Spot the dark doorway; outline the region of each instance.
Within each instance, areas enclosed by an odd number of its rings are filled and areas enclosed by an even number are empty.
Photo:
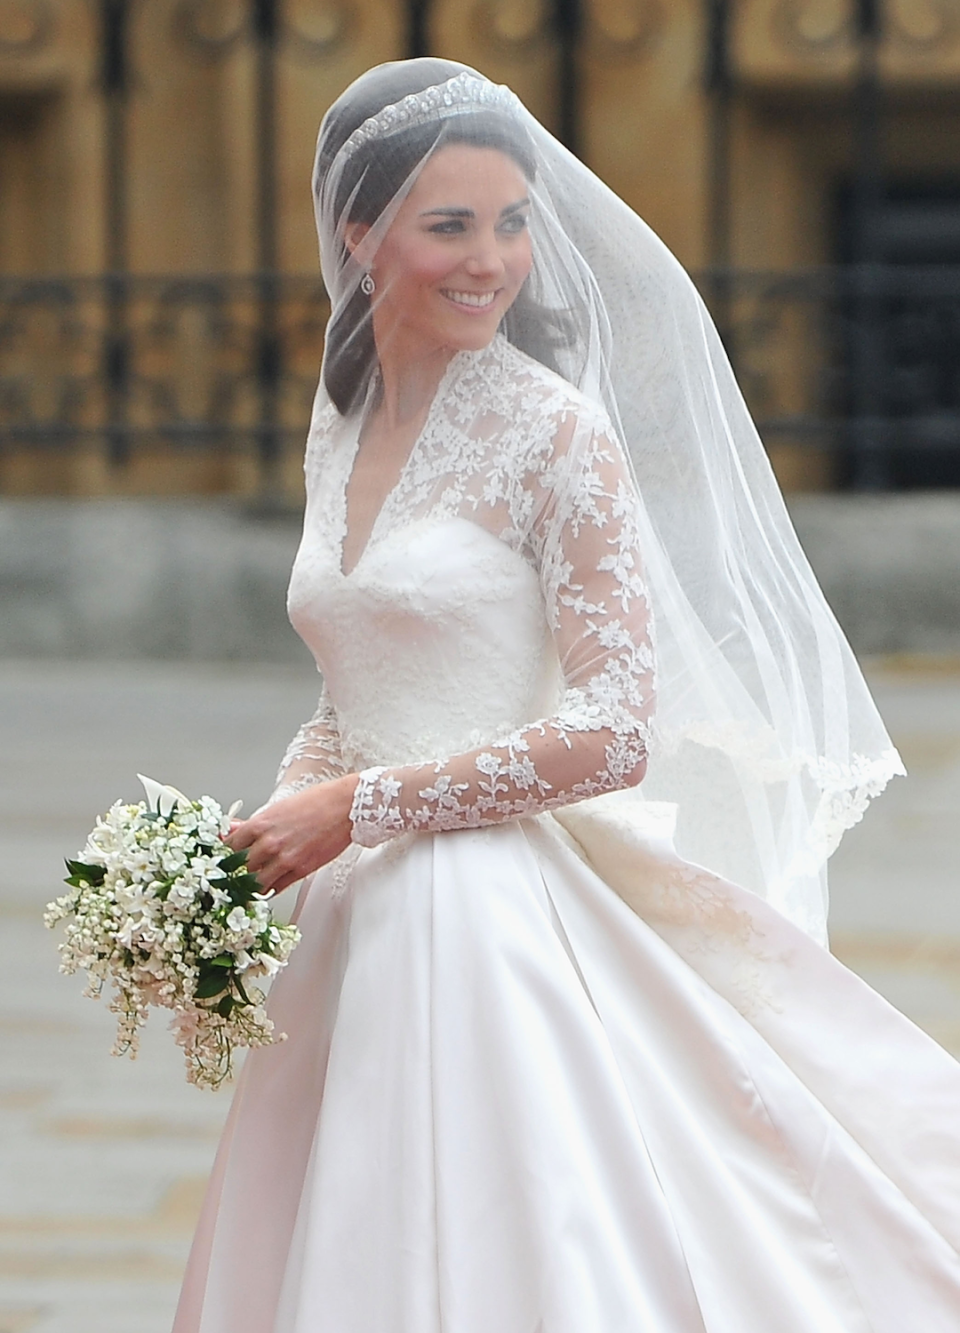
[[[867,217],[855,208],[852,188],[839,190],[837,214],[837,258],[843,265],[874,265],[870,296],[866,301],[854,291],[844,302],[845,357],[850,385],[846,411],[852,416],[857,399],[855,343],[864,333],[863,318],[876,322],[870,333],[875,360],[876,408],[883,420],[882,467],[886,485],[898,489],[960,487],[960,179],[891,183]],[[854,485],[851,468],[845,480]],[[858,280],[856,270],[851,270],[854,286]]]
[[[59,104],[53,95],[29,93],[18,94],[0,93],[0,274],[57,272],[63,262],[63,241],[61,223],[65,210],[63,183],[57,172],[57,141]]]

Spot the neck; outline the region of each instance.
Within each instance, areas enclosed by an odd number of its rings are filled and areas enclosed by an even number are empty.
[[[429,408],[445,370],[454,353],[454,349],[446,345],[428,344],[419,339],[399,336],[395,330],[390,337],[379,336],[374,315],[374,333],[380,367],[382,390],[381,411],[389,427],[402,426],[418,418]]]

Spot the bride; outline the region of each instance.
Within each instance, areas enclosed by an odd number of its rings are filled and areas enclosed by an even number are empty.
[[[960,1072],[945,1053],[832,958],[825,947],[825,861],[843,832],[901,765],[799,547],[719,341],[688,278],[642,222],[534,121],[511,92],[450,61],[420,60],[374,68],[343,93],[322,122],[314,181],[322,264],[333,307],[306,460],[307,509],[288,605],[324,676],[319,709],[290,745],[272,801],[231,834],[268,888],[301,884],[296,910],[304,939],[270,999],[284,1045],[252,1054],[240,1079],[192,1250],[175,1333],[956,1333],[960,1325]]]

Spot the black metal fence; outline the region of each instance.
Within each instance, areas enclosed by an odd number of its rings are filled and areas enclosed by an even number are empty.
[[[279,494],[278,465],[285,440],[304,438],[315,388],[328,305],[320,280],[271,274],[247,277],[214,276],[50,278],[0,279],[0,451],[98,446],[115,466],[123,466],[140,445],[158,442],[186,450],[246,451],[255,457],[264,499]]]
[[[0,279],[0,450],[99,448],[120,468],[146,443],[183,451],[244,452],[256,462],[263,496],[279,493],[278,465],[285,444],[303,442],[316,384],[328,303],[319,279],[256,275],[246,278],[215,276]],[[744,391],[766,443],[821,448],[829,458],[834,482],[859,488],[960,485],[960,268],[874,266],[837,267],[776,274],[714,270],[698,279],[708,300],[722,299],[727,340]],[[122,348],[122,359],[104,360],[104,348]]]
[[[0,278],[0,453],[96,447],[119,469],[148,441],[188,451],[247,452],[255,460],[263,499],[280,496],[279,467],[286,443],[305,434],[319,365],[326,301],[319,281],[277,272],[276,64],[285,43],[298,37],[280,0],[243,0],[237,30],[211,41],[198,22],[203,0],[181,0],[177,12],[185,41],[208,46],[213,59],[246,40],[256,48],[256,73],[251,111],[256,145],[257,271],[249,276],[133,276],[127,270],[127,109],[134,82],[128,50],[134,0],[95,0],[100,26],[100,80],[105,106],[105,275],[94,278]],[[851,111],[857,151],[848,189],[849,242],[843,266],[781,274],[747,272],[730,268],[730,119],[737,90],[729,49],[735,0],[703,0],[703,88],[712,113],[707,172],[711,269],[699,276],[766,442],[820,448],[829,459],[834,483],[860,488],[960,484],[960,229],[955,265],[894,263],[877,240],[886,199],[881,148],[884,109],[878,59],[884,7],[880,0],[849,0],[860,59]],[[553,36],[558,71],[555,125],[575,151],[580,121],[578,66],[588,0],[547,0],[543,13]],[[428,53],[430,0],[407,0],[407,54]]]
[[[818,448],[824,455],[829,483],[845,488],[872,490],[960,486],[960,265],[907,265],[854,264],[774,274],[724,270],[701,275],[705,296],[721,306],[728,347],[743,390],[766,445],[788,444]]]
[[[171,11],[175,37],[186,55],[219,62],[246,45],[254,55],[253,95],[250,106],[255,162],[255,243],[257,272],[245,277],[215,275],[146,277],[128,271],[129,111],[140,85],[133,38],[144,7],[135,0],[89,0],[98,26],[98,84],[104,103],[104,274],[98,277],[0,277],[0,458],[16,451],[99,447],[114,468],[124,468],[142,445],[160,443],[186,450],[252,453],[257,463],[261,501],[283,503],[280,464],[286,443],[304,436],[318,373],[327,303],[319,281],[278,272],[277,105],[278,63],[291,50],[301,59],[323,59],[342,35],[316,36],[302,30],[290,0],[241,0],[222,14],[207,0],[177,0]],[[542,26],[553,42],[558,66],[556,124],[561,139],[576,152],[579,121],[578,56],[582,0],[547,0]],[[405,4],[405,55],[430,54],[431,0],[399,0]],[[27,0],[23,53],[42,46],[53,30],[44,0]]]

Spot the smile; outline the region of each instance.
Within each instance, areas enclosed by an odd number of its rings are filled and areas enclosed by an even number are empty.
[[[455,303],[481,309],[488,307],[493,303],[497,295],[497,291],[482,293],[460,292],[447,289],[441,289],[441,295]]]

